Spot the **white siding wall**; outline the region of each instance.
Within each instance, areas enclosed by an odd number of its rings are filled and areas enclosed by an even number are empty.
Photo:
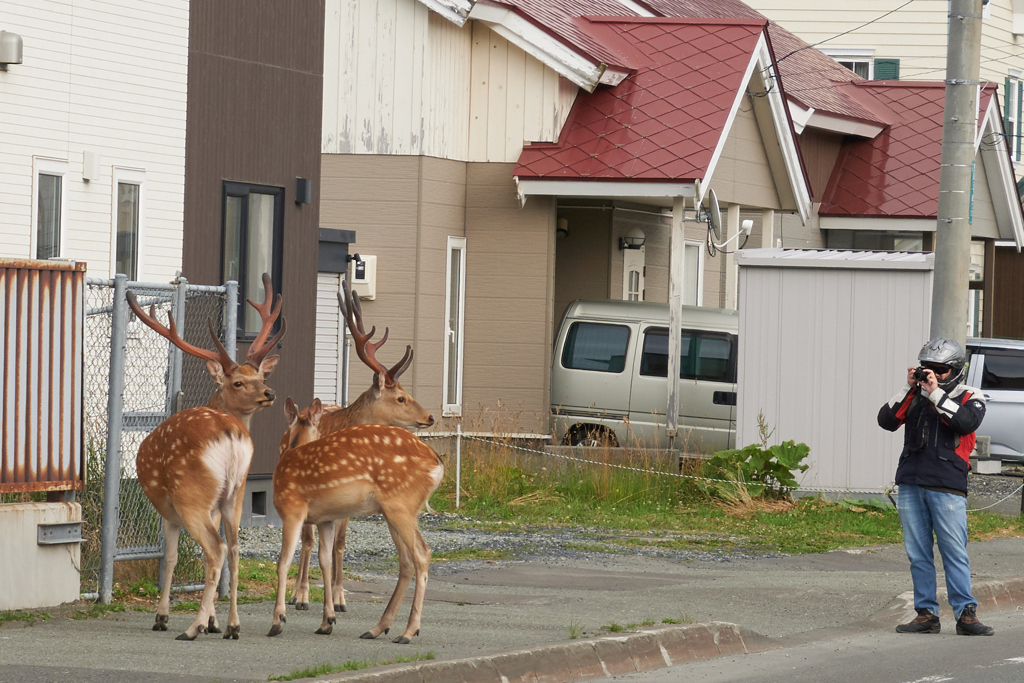
[[[2,29],[20,34],[24,42],[24,61],[0,76],[0,255],[26,258],[31,257],[33,157],[46,157],[67,162],[68,172],[64,180],[65,248],[60,256],[88,262],[90,276],[110,277],[114,219],[112,177],[114,166],[144,171],[139,279],[167,281],[180,269],[184,187],[184,162],[189,4],[185,2],[71,0],[63,3],[10,0],[4,3]],[[100,156],[100,178],[89,183],[82,180],[84,151],[92,151]]]
[[[929,336],[932,271],[879,269],[802,267],[788,264],[777,266],[746,266],[744,260],[769,250],[752,250],[738,254],[740,302],[737,428],[737,446],[758,443],[757,415],[763,410],[768,426],[775,429],[772,443],[793,440],[809,444],[809,471],[799,476],[802,485],[879,492],[893,480],[902,444],[902,432],[888,433],[877,426],[876,417],[879,408],[905,384],[906,371]]]
[[[337,295],[340,290],[340,275],[331,273],[319,273],[317,287],[316,330],[314,376],[314,396],[325,402],[342,404],[342,393],[340,385],[339,370],[341,362],[341,334],[340,327],[341,321]]]
[[[894,13],[879,19],[884,14],[903,3],[881,3],[876,0],[852,0],[836,5],[813,0],[745,0],[748,4],[812,44],[827,40],[821,47],[825,49],[860,48],[873,48],[878,58],[900,58],[900,80],[941,80],[945,72],[948,20],[948,2],[939,0],[912,3]],[[991,0],[990,17],[984,21],[981,58],[981,77],[1001,85],[1009,68],[1024,69],[1024,43],[1013,40],[1011,0]]]
[[[417,0],[326,0],[325,82],[322,153],[423,155],[462,161],[516,162],[525,141],[555,141],[575,97],[576,87],[475,20],[460,28],[428,10]]]

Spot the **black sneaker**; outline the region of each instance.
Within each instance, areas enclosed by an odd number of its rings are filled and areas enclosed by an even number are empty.
[[[926,609],[916,608],[918,615],[915,619],[905,624],[898,625],[895,632],[902,633],[939,633],[941,629],[940,618]]]
[[[963,609],[960,617],[956,623],[956,631],[958,635],[974,635],[989,636],[994,635],[994,628],[982,624],[976,615],[976,605],[969,605]]]

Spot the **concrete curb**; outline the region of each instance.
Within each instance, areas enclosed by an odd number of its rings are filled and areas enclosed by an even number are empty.
[[[629,635],[600,637],[497,655],[410,665],[400,665],[372,672],[358,672],[316,680],[354,683],[567,683],[662,668],[685,662],[732,654],[741,654],[779,648],[779,644],[764,636],[724,621],[647,629]]]
[[[978,603],[978,612],[1015,610],[1020,606],[1024,606],[1024,577],[1005,580],[992,580],[972,582],[972,591]],[[908,591],[899,595],[868,621],[881,625],[894,626],[915,616],[913,591]],[[940,617],[953,617],[952,611],[948,604],[948,594],[945,588],[937,590],[937,597],[940,604]]]

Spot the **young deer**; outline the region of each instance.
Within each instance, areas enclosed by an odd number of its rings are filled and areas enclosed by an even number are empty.
[[[372,424],[402,427],[410,430],[429,427],[434,424],[434,418],[407,393],[398,382],[398,378],[411,364],[413,357],[412,347],[408,345],[404,356],[393,368],[387,369],[375,358],[375,353],[387,340],[388,328],[380,342],[369,343],[376,327],[365,333],[359,298],[353,297],[346,282],[343,295],[338,293],[339,306],[353,336],[357,355],[374,373],[373,384],[346,408],[334,406],[325,409],[319,422],[319,434],[324,435],[359,424]],[[302,528],[302,540],[298,573],[295,589],[288,603],[296,605],[296,610],[309,610],[309,571],[314,540],[313,524],[305,523]],[[333,588],[335,611],[346,612],[347,608],[343,586],[342,569],[348,520],[342,519],[334,523]],[[288,431],[281,441],[280,452],[284,453],[288,444]],[[302,411],[303,419],[307,418],[306,411]]]
[[[273,310],[270,277],[264,273],[265,302],[261,307],[249,301],[262,317],[263,327],[248,351],[247,362],[239,367],[211,330],[217,352],[195,347],[179,336],[172,316],[169,329],[156,320],[154,308],[145,314],[131,291],[127,296],[129,305],[137,317],[186,353],[207,360],[207,369],[219,387],[206,405],[178,412],[161,423],[140,445],[136,460],[138,477],[142,489],[163,518],[166,543],[166,568],[153,631],[167,631],[169,616],[169,594],[176,562],[179,532],[183,525],[202,548],[206,583],[196,620],[176,639],[193,640],[202,632],[220,633],[214,601],[225,554],[229,552],[230,606],[225,638],[239,638],[240,625],[237,608],[238,558],[238,531],[244,497],[244,488],[254,449],[249,429],[253,413],[274,403],[275,393],[265,383],[280,358],[276,355],[266,357],[283,336],[286,328],[284,317],[277,335],[266,341],[282,307],[280,295]],[[226,544],[221,539],[217,529],[223,515]]]
[[[331,578],[333,520],[382,512],[397,549],[400,569],[396,588],[380,621],[360,638],[371,639],[389,631],[413,574],[417,576],[413,604],[406,629],[394,642],[407,645],[419,631],[431,553],[418,528],[417,517],[442,480],[445,469],[435,452],[410,432],[396,427],[373,425],[361,425],[338,431],[320,438],[318,427],[322,417],[322,406],[317,398],[302,418],[289,398],[284,409],[289,422],[286,447],[273,476],[274,504],[283,522],[283,541],[278,566],[278,591],[270,636],[281,634],[285,621],[285,591],[288,572],[303,522],[316,524],[320,533],[319,559],[324,579],[324,617],[317,634],[330,634],[335,620]]]

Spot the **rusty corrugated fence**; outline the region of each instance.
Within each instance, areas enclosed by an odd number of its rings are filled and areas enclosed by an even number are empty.
[[[0,493],[65,490],[80,490],[84,484],[82,414],[84,304],[85,265],[73,262],[0,259],[0,375],[2,390],[0,403]]]

